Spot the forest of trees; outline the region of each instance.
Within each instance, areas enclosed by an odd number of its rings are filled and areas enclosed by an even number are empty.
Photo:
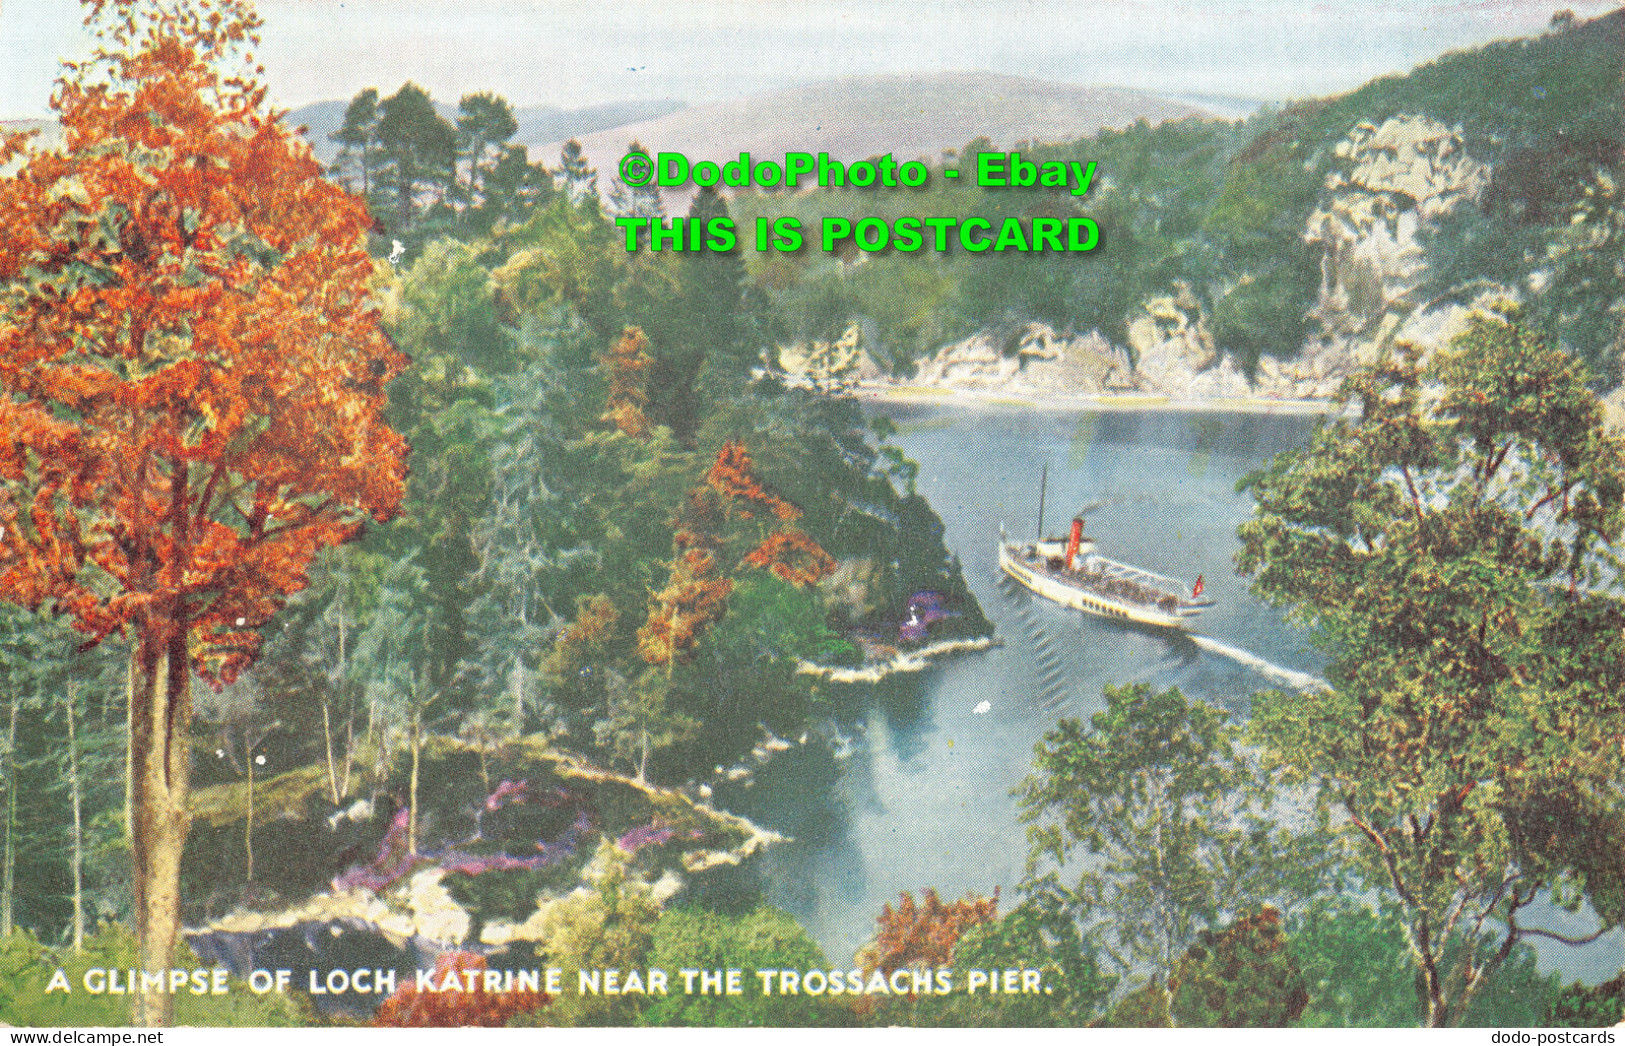
[[[487,94],[464,98],[455,128],[411,85],[380,102],[364,92],[340,134],[352,151],[330,181],[289,128],[263,118],[263,92],[235,71],[260,24],[246,4],[225,0],[176,11],[134,0],[98,9],[108,92],[68,79],[58,102],[68,141],[56,152],[9,135],[0,162],[22,162],[0,188],[3,212],[0,443],[0,593],[5,594],[5,819],[0,921],[79,948],[99,918],[133,919],[140,966],[167,967],[178,925],[200,909],[180,879],[192,794],[234,782],[248,786],[241,888],[254,889],[254,794],[313,764],[334,809],[387,787],[398,754],[410,765],[408,846],[417,850],[419,765],[432,738],[540,735],[638,779],[678,784],[750,750],[767,731],[798,732],[831,708],[800,662],[848,663],[894,647],[912,593],[938,591],[959,610],[938,631],[988,632],[941,540],[942,526],[852,404],[751,382],[753,318],[738,257],[646,258],[611,249],[611,208],[652,205],[617,186],[601,201],[594,174],[568,151],[556,176],[514,150],[508,103]],[[399,271],[365,250],[399,237],[413,244]],[[168,998],[149,997],[138,1022],[168,1021]]]
[[[639,794],[698,781],[759,743],[840,714],[840,696],[797,668],[892,654],[911,598],[932,591],[953,609],[930,638],[990,633],[905,456],[851,399],[784,387],[755,373],[763,348],[790,337],[830,339],[867,315],[896,347],[937,345],[955,330],[1037,320],[1110,329],[1148,287],[1190,281],[1254,340],[1227,346],[1245,356],[1289,333],[1316,267],[1297,230],[1325,170],[1309,162],[1354,119],[1411,107],[1413,89],[1458,121],[1503,119],[1454,85],[1461,56],[1339,99],[1230,123],[1142,125],[1074,145],[1116,176],[1090,210],[1114,239],[1110,269],[1043,259],[882,258],[855,273],[809,258],[626,252],[612,234],[615,215],[660,215],[660,195],[599,182],[573,142],[552,168],[527,156],[505,99],[470,93],[448,121],[420,87],[361,91],[348,107],[331,171],[266,110],[247,56],[260,22],[243,0],[94,4],[103,57],[65,78],[57,102],[67,140],[55,151],[8,134],[1,155],[0,289],[0,1016],[13,1023],[302,1023],[326,1020],[299,997],[168,998],[43,997],[34,983],[57,968],[189,965],[178,927],[209,913],[283,905],[263,805],[337,818],[360,802],[394,800],[407,864],[435,841],[432,808],[454,766],[500,809],[486,763],[538,748],[578,757]],[[583,889],[549,909],[549,955],[586,966],[895,970],[1037,967],[1054,991],[1021,996],[448,998],[401,990],[373,1016],[379,1024],[1251,1025],[1594,1024],[1620,1019],[1620,984],[1581,989],[1536,972],[1531,939],[1576,943],[1534,917],[1537,899],[1594,913],[1600,934],[1623,919],[1620,695],[1625,615],[1614,548],[1625,530],[1625,443],[1601,423],[1617,273],[1585,242],[1552,298],[1484,314],[1427,362],[1401,352],[1347,385],[1348,410],[1246,482],[1260,509],[1242,530],[1239,568],[1327,652],[1330,694],[1259,693],[1244,724],[1175,690],[1114,686],[1092,721],[1061,720],[1039,746],[1018,800],[1032,840],[1026,875],[1005,892],[947,900],[925,886],[876,914],[875,938],[854,957],[826,955],[796,921],[748,896],[658,901],[625,847],[604,841]],[[1472,222],[1547,245],[1618,149],[1564,181],[1502,186]],[[1617,142],[1619,104],[1578,85],[1563,110],[1539,109],[1527,148],[1590,128],[1576,155]],[[727,198],[701,190],[690,215],[841,205],[840,194]],[[1537,64],[1593,46],[1568,26],[1528,48],[1491,49],[1484,60]],[[1042,209],[1056,199],[947,189],[941,207]],[[447,951],[440,973],[494,967],[504,957]],[[1443,231],[1459,253],[1483,229]]]

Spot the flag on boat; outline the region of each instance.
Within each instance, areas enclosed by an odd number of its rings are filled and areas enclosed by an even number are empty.
[[[1201,596],[1204,589],[1204,579],[1203,575],[1199,575],[1194,584],[1192,591],[1192,597],[1197,598]]]

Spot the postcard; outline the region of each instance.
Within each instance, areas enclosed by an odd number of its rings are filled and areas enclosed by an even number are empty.
[[[985,2],[568,4],[544,0],[4,0],[0,48],[0,1023],[26,1027],[1561,1028],[1569,1041],[1608,1042],[1625,1014],[1625,189],[1625,8],[1498,3]]]

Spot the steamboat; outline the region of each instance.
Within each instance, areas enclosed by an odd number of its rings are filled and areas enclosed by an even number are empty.
[[[1098,553],[1094,539],[1084,536],[1084,519],[1080,516],[1073,519],[1069,535],[1065,539],[1040,537],[1030,542],[1011,541],[1001,528],[998,550],[999,568],[1015,581],[1043,598],[1099,616],[1159,628],[1184,629],[1190,620],[1215,603],[1202,599],[1204,583],[1200,576],[1190,588],[1175,579],[1106,558]],[[1042,536],[1043,496],[1041,492],[1039,532]],[[1047,468],[1043,482],[1047,488]]]

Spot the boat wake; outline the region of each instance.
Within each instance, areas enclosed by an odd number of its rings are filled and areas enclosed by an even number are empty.
[[[1310,674],[1290,669],[1273,663],[1251,652],[1203,635],[1189,633],[1190,640],[1203,650],[1228,658],[1248,667],[1265,677],[1288,685],[1303,692],[1324,692],[1331,688],[1326,681]]]

